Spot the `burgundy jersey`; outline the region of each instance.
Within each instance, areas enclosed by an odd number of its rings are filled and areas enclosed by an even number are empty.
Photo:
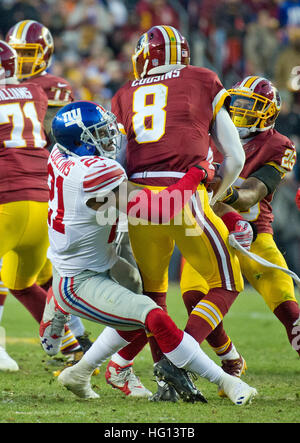
[[[48,106],[64,106],[70,102],[74,100],[72,89],[70,85],[64,78],[58,77],[48,73],[44,72],[42,74],[25,81],[23,84],[28,82],[37,84],[41,86],[46,94],[48,98]]]
[[[47,97],[40,86],[28,82],[0,87],[0,188],[0,203],[4,203],[23,200],[48,201],[47,170],[47,162],[49,154],[45,148],[46,144],[46,138],[43,129],[43,123],[48,104]]]
[[[173,171],[185,174],[190,167],[207,158],[209,150],[209,130],[216,115],[229,96],[215,73],[207,69],[193,66],[188,66],[179,70],[174,70],[165,74],[155,75],[139,80],[127,82],[115,95],[112,100],[112,111],[117,117],[121,132],[127,135],[128,144],[127,149],[127,171],[129,179],[136,173]],[[167,185],[173,183],[175,179],[165,178],[148,178],[140,178],[135,181],[151,185]]]
[[[234,184],[237,189],[242,186],[244,180],[248,178],[253,173],[265,165],[271,165],[277,169],[281,174],[283,179],[285,173],[291,171],[296,161],[296,152],[295,147],[292,141],[274,129],[271,129],[267,131],[261,132],[244,145],[246,157],[245,164],[240,176]],[[273,233],[271,224],[274,218],[272,211],[271,203],[273,196],[273,192],[252,207],[246,212],[241,212],[241,214],[246,220],[254,222],[257,228],[258,233]],[[220,154],[216,152],[215,160],[220,163]]]

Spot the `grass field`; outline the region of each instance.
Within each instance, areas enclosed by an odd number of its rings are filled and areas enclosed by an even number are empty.
[[[176,404],[162,403],[152,403],[143,399],[137,400],[124,397],[120,392],[112,389],[104,381],[104,365],[99,375],[93,377],[94,390],[102,396],[95,400],[81,400],[59,386],[52,373],[58,366],[49,364],[49,359],[43,352],[37,340],[37,325],[21,305],[12,296],[8,297],[4,313],[2,324],[6,331],[8,352],[19,363],[20,371],[16,373],[0,373],[0,423],[159,423],[177,424],[182,423],[300,423],[300,361],[296,353],[289,345],[284,328],[268,310],[262,299],[254,291],[246,290],[239,297],[232,307],[225,320],[225,328],[246,360],[248,367],[244,380],[258,389],[259,395],[252,404],[244,407],[236,407],[227,399],[221,399],[217,396],[216,387],[205,380],[197,380],[196,383],[208,399],[208,404],[191,404],[180,402]],[[155,384],[152,373],[152,361],[148,345],[137,358],[135,364],[135,371],[150,390],[155,391]],[[178,287],[174,285],[169,291],[168,297],[169,311],[179,326],[184,327],[186,317]],[[102,329],[98,324],[84,322],[94,339]],[[205,342],[203,349],[214,359],[218,361]]]

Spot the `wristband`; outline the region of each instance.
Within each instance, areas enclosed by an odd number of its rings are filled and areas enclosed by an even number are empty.
[[[232,189],[232,193],[227,197],[223,200],[222,201],[222,202],[230,205],[234,203],[239,197],[239,193],[238,193],[237,189],[233,188],[230,189]]]
[[[228,212],[221,217],[222,220],[226,226],[229,231],[230,232],[234,231],[236,222],[240,220],[243,220],[244,222],[244,218],[238,213],[234,211],[230,211],[232,212]]]

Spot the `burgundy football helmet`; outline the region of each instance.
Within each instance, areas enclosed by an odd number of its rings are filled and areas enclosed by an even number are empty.
[[[281,109],[281,101],[279,93],[275,86],[268,80],[262,77],[256,76],[248,76],[228,90],[231,97],[230,111],[232,120],[237,128],[249,128],[249,132],[262,131],[266,130],[272,127]]]
[[[132,59],[134,74],[136,79],[140,79],[146,76],[151,75],[164,73],[176,68],[176,66],[181,67],[189,64],[190,60],[190,49],[187,41],[178,30],[171,26],[162,25],[153,27],[142,35],[137,43],[134,55],[133,54]]]
[[[51,33],[45,26],[38,22],[31,20],[23,20],[14,25],[8,32],[6,36],[6,42],[16,50],[18,55],[18,78],[21,79],[32,77],[41,73],[49,66],[54,49],[53,39]]]
[[[18,83],[17,78],[17,59],[18,57],[16,51],[9,45],[4,41],[0,41],[0,75],[1,83]]]

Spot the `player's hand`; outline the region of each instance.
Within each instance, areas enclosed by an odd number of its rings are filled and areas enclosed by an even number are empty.
[[[230,242],[232,237],[243,247],[249,251],[253,240],[253,230],[250,223],[244,220],[239,220],[235,223],[234,230],[230,232],[229,239],[229,243],[233,246],[235,245]]]
[[[295,202],[299,210],[300,210],[300,189],[299,187],[295,197]]]
[[[208,161],[205,160],[200,162],[194,166],[204,171],[205,173],[205,175],[201,182],[204,183],[209,183],[213,180],[215,173],[215,169],[213,165],[213,164]]]

